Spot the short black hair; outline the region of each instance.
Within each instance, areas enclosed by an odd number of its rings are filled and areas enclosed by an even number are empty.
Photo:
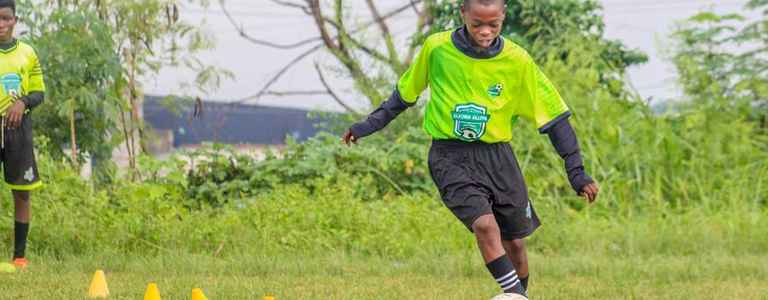
[[[11,9],[15,15],[16,11],[16,4],[15,0],[0,0],[0,8],[7,8],[5,7],[11,8]]]
[[[506,5],[506,0],[463,0],[463,6],[468,9],[469,8],[471,4],[478,3],[482,5],[489,5],[496,4],[498,3],[502,5]]]

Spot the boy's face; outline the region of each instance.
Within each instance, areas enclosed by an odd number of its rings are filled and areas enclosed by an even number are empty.
[[[499,36],[505,16],[506,5],[501,1],[496,2],[498,3],[486,5],[474,3],[468,7],[462,6],[461,13],[464,21],[472,38],[476,44],[482,48],[486,48],[490,47],[494,39]]]
[[[10,7],[4,7],[0,9],[0,41],[6,41],[10,40],[13,36],[14,27],[16,26],[17,19],[13,11]]]

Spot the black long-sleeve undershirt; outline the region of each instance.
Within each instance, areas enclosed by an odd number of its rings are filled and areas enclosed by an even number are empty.
[[[594,182],[585,172],[580,152],[578,141],[575,132],[567,118],[563,118],[545,130],[544,131],[549,137],[552,144],[564,162],[565,169],[571,186],[577,193],[581,192],[584,186]]]
[[[19,99],[25,104],[26,108],[30,111],[44,102],[44,93],[39,91],[32,91],[27,95]]]
[[[404,101],[397,90],[395,89],[391,96],[385,101],[364,120],[353,125],[350,129],[353,136],[357,139],[367,136],[377,131],[382,129],[398,116],[401,113],[409,107],[413,105]]]

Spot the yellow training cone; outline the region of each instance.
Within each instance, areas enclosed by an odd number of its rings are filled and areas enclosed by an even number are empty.
[[[144,300],[161,300],[159,290],[156,284],[154,283],[150,283],[147,288],[147,289],[145,293]]]
[[[97,270],[94,275],[89,288],[88,293],[88,298],[107,298],[109,292],[104,273],[102,270]]]
[[[16,267],[12,264],[3,262],[4,263],[0,263],[0,273],[13,273],[17,271]]]
[[[275,300],[275,297],[273,296],[265,296],[264,295],[263,300]]]
[[[206,296],[204,295],[203,291],[199,288],[194,288],[192,291],[192,300],[208,300]]]

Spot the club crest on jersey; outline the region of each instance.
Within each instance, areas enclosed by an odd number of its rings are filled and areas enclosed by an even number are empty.
[[[0,81],[6,94],[15,98],[20,96],[21,77],[15,73],[10,73],[0,76]]]
[[[491,85],[488,89],[488,95],[492,97],[493,98],[497,97],[501,95],[503,89],[503,85],[501,83],[497,83],[493,85]]]
[[[483,136],[486,130],[486,125],[490,118],[486,108],[475,104],[462,104],[456,106],[451,114],[454,121],[454,134],[460,139],[466,141],[477,141]]]

